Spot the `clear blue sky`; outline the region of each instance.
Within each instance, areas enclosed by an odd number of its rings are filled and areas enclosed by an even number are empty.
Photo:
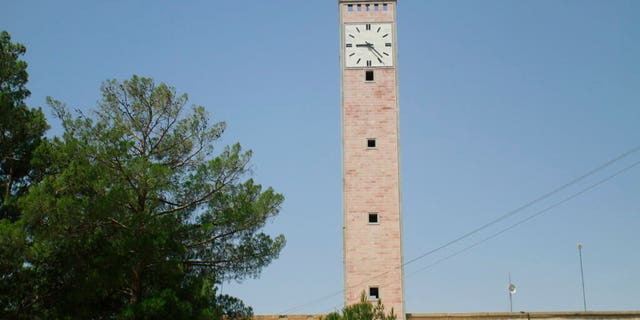
[[[562,185],[640,143],[640,1],[605,0],[469,1],[455,0],[400,0],[398,32],[400,95],[401,154],[405,257],[409,261]],[[238,141],[254,151],[255,180],[280,190],[287,198],[280,216],[267,228],[270,233],[284,233],[289,241],[280,258],[264,270],[261,278],[224,284],[223,291],[240,297],[260,314],[277,314],[342,290],[339,41],[337,0],[223,1],[65,1],[4,1],[0,8],[0,26],[28,48],[30,106],[45,106],[45,96],[53,96],[74,108],[91,109],[99,98],[99,84],[106,79],[127,79],[133,74],[152,77],[189,94],[192,103],[206,106],[214,119],[227,121],[228,129],[223,144]],[[508,311],[507,276],[509,271],[518,290],[514,298],[514,310],[581,310],[582,303],[577,242],[582,241],[588,308],[595,310],[640,309],[640,166],[495,238],[430,268],[425,267],[569,196],[640,159],[638,152],[516,215],[406,267],[406,306],[408,312]],[[342,306],[342,293],[291,311],[295,313],[318,313],[332,311]],[[61,133],[59,123],[50,117],[52,135]]]

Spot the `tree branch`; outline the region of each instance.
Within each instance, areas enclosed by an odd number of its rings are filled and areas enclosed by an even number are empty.
[[[121,223],[120,222],[113,218],[109,218],[110,221],[115,224],[127,230],[130,229],[127,226]]]
[[[158,213],[156,216],[161,216],[177,212],[191,206],[200,204],[201,203],[205,201],[214,194],[219,191],[226,186],[226,183],[222,183],[219,187],[214,188],[210,191],[204,194],[204,195],[197,199],[183,204],[176,207],[172,209],[166,210]],[[168,205],[168,202],[164,202],[167,203]]]
[[[237,229],[229,231],[229,232],[222,233],[207,239],[194,243],[185,245],[185,247],[190,248],[192,248],[200,246],[205,244],[210,243],[218,239],[233,235],[234,234],[247,230],[253,226],[253,223],[252,225]]]

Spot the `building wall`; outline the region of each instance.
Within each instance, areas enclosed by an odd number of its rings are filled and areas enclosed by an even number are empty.
[[[511,313],[457,313],[448,314],[444,313],[436,314],[407,314],[407,319],[412,320],[485,320],[494,319],[498,320],[535,319],[560,320],[583,319],[600,319],[604,320],[631,319],[640,319],[640,311],[617,311],[615,312],[533,312],[529,313],[525,312]]]
[[[578,319],[591,320],[640,320],[640,311],[616,311],[602,312],[591,311],[587,312],[542,312],[520,313],[440,313],[424,314],[410,313],[405,315],[407,320],[502,320],[542,319],[549,320],[574,320]],[[265,315],[263,316],[255,316],[254,320],[320,320],[323,315]]]
[[[376,70],[376,83],[364,83],[364,70],[345,70],[345,79],[353,78],[355,85],[345,92],[343,131],[344,155],[344,194],[345,210],[344,215],[345,269],[347,300],[348,304],[360,302],[360,294],[373,286],[380,288],[380,297],[384,304],[394,308],[396,312],[401,312],[402,299],[402,267],[399,201],[397,113],[394,96],[395,88],[395,72],[391,70]],[[368,213],[378,213],[379,224],[368,224]],[[376,139],[376,148],[367,148],[367,138]]]

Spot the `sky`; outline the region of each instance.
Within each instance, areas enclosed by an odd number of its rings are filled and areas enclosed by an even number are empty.
[[[625,169],[640,161],[640,152],[633,152],[605,166],[600,166],[640,145],[640,0],[547,0],[525,1],[497,0],[399,0],[397,30],[400,114],[400,145],[404,257],[406,311],[410,313],[509,311],[508,274],[518,290],[513,297],[513,311],[570,311],[583,309],[578,242],[583,244],[582,252],[587,309],[592,310],[640,310],[640,166]],[[258,314],[310,314],[331,312],[342,308],[342,214],[339,29],[337,0],[222,1],[218,0],[167,1],[13,0],[0,5],[0,30],[7,30],[15,42],[26,44],[31,107],[43,107],[52,126],[49,135],[60,135],[61,127],[44,102],[47,96],[66,102],[69,107],[88,111],[97,105],[100,84],[107,79],[125,80],[135,74],[166,83],[189,95],[190,103],[205,106],[214,121],[226,121],[228,128],[218,147],[237,142],[254,152],[252,163],[255,181],[283,193],[286,199],[279,216],[265,228],[269,234],[284,234],[288,242],[280,257],[262,271],[260,278],[222,284],[222,292],[242,298]],[[513,211],[510,216],[433,253],[439,247]],[[550,193],[590,172],[594,173],[554,193]]]

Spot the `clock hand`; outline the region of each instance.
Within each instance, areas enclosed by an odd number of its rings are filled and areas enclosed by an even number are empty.
[[[356,44],[356,47],[370,47],[370,44],[366,43],[368,44]]]
[[[381,63],[383,58],[384,60],[384,57],[374,48],[372,44],[371,43],[368,47],[369,50],[371,50]]]
[[[384,59],[384,57],[375,49],[373,44],[368,42],[369,41],[365,41],[367,47],[373,52],[376,57],[380,59]]]
[[[369,49],[371,49],[379,58],[383,59],[384,57],[372,46],[370,46]]]

